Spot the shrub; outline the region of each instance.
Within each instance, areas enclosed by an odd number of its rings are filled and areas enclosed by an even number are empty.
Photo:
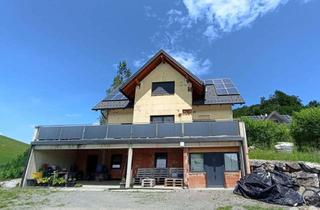
[[[291,134],[299,150],[309,150],[312,148],[313,150],[320,149],[320,109],[319,107],[317,108],[310,108],[302,110],[293,114],[293,119],[291,127]]]
[[[262,121],[253,120],[245,117],[241,118],[245,123],[246,127],[248,142],[249,146],[254,146],[260,148],[270,148],[275,145],[276,142],[287,141],[291,141],[290,131],[288,126],[283,124],[279,124],[268,120]]]
[[[4,165],[1,165],[0,168],[0,180],[10,179],[17,178],[21,177],[28,158],[29,150],[27,150],[22,154],[20,155],[15,159]]]

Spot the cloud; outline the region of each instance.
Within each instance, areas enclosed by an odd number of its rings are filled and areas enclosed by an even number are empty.
[[[187,11],[183,11],[175,9],[170,9],[167,13],[167,23],[169,26],[175,24],[180,24],[180,27],[184,29],[191,29],[193,32],[195,28],[202,30],[202,35],[212,41],[222,36],[222,34],[231,32],[249,26],[257,19],[262,16],[279,8],[291,0],[182,0],[183,5]],[[302,3],[307,3],[312,0],[298,0]],[[185,34],[184,32],[179,34]]]
[[[146,60],[147,59],[140,59],[133,61],[133,66],[137,68],[140,68],[145,64]]]
[[[157,14],[153,11],[152,10],[151,6],[144,6],[144,11],[147,17],[150,18],[156,18],[157,16]]]
[[[100,125],[100,121],[99,120],[94,122],[93,121],[92,125]]]
[[[204,31],[203,35],[207,37],[210,41],[212,41],[219,37],[219,34],[217,30],[212,26],[208,26],[206,30]]]
[[[171,48],[164,48],[165,51],[182,65],[193,73],[197,75],[202,75],[208,73],[211,67],[212,62],[207,58],[205,59],[200,59],[197,54],[193,52],[189,52],[182,50],[175,50]],[[139,59],[134,61],[133,64],[136,68],[140,68],[157,52],[152,52],[151,54],[145,55],[143,59]]]
[[[166,50],[170,55],[186,68],[192,72],[197,75],[202,75],[208,73],[208,72],[210,69],[212,63],[211,62],[208,58],[204,59],[201,59],[196,56],[195,53],[186,52],[184,51],[180,51]]]

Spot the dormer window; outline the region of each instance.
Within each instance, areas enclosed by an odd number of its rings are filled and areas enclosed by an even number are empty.
[[[175,90],[175,84],[172,80],[172,82],[153,82],[152,85],[152,96],[170,95],[173,95]]]

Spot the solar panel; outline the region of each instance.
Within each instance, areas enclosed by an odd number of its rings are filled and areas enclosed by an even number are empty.
[[[116,95],[112,94],[109,94],[106,98],[106,100],[110,100]]]
[[[222,84],[223,82],[223,80],[221,79],[215,79],[213,80],[214,84]]]
[[[239,94],[238,90],[235,88],[227,88],[228,94],[231,95]]]
[[[229,79],[223,79],[223,82],[226,84],[233,84],[231,80]]]
[[[212,79],[206,79],[208,80],[204,80],[204,84],[207,85],[213,85],[214,83]]]
[[[217,79],[205,80],[205,85],[209,85],[212,84],[214,85],[216,90],[216,94],[219,96],[220,95],[239,95],[239,91],[237,89],[234,85],[231,79],[225,78],[227,79]]]
[[[218,95],[228,95],[227,89],[216,89],[217,96]]]
[[[113,92],[109,94],[106,98],[106,100],[127,100],[127,97],[124,95],[118,90],[114,90]]]

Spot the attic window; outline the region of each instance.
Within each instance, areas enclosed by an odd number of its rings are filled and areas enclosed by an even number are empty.
[[[152,96],[169,95],[173,95],[174,93],[174,88],[175,84],[172,80],[172,82],[153,82],[152,85]]]

